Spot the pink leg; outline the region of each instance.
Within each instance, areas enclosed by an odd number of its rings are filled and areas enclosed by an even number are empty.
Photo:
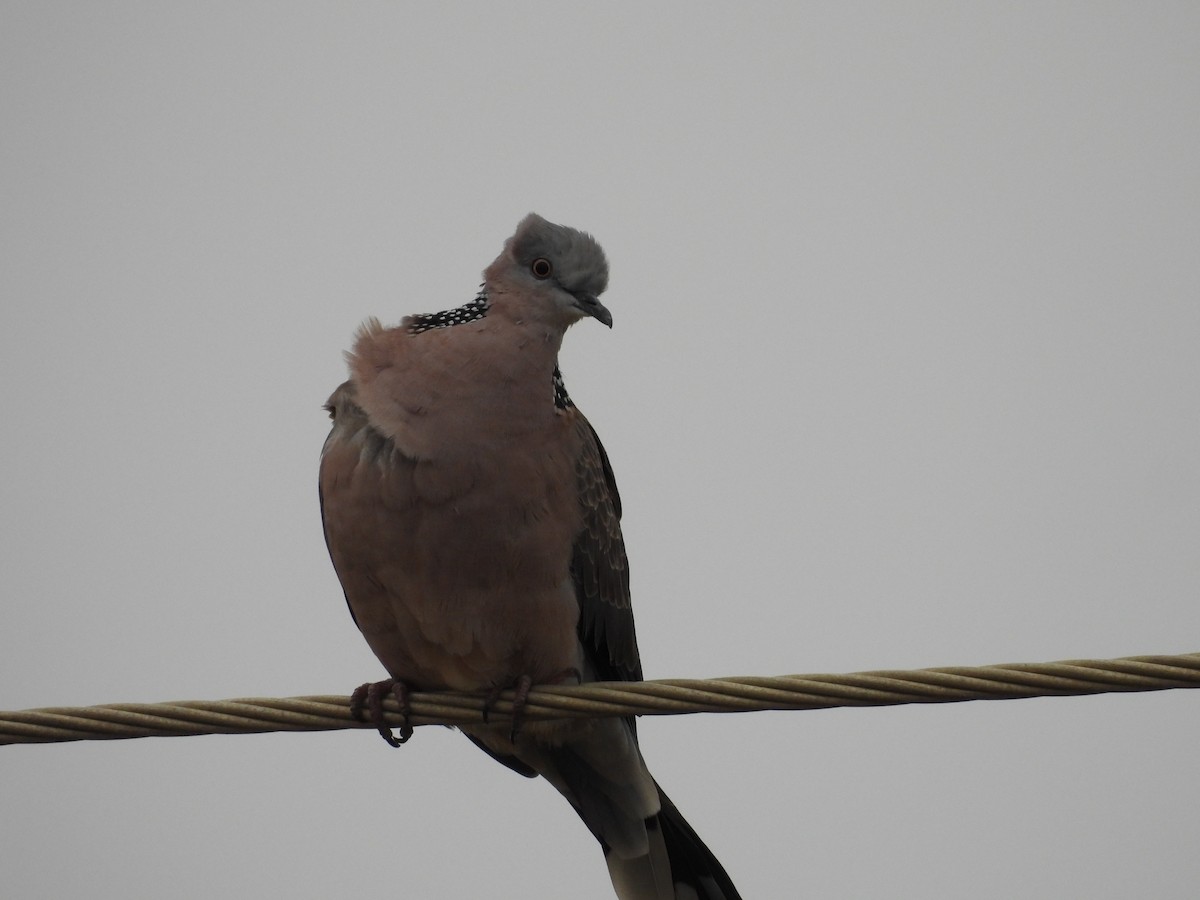
[[[409,722],[411,710],[407,686],[401,681],[389,678],[378,682],[363,684],[352,693],[350,706],[352,715],[357,719],[375,725],[381,736],[393,747],[398,747],[413,735],[413,728]],[[384,721],[383,699],[389,691],[394,696],[401,709],[404,720],[398,740]]]
[[[510,686],[514,691],[512,706],[512,727],[510,733],[510,740],[515,742],[523,724],[525,708],[532,685],[531,676],[523,675],[510,685],[501,685],[494,688],[485,699],[482,711],[484,723],[488,722],[491,707],[505,688]],[[558,684],[572,676],[580,683],[582,677],[580,672],[572,667],[555,674],[544,684]]]

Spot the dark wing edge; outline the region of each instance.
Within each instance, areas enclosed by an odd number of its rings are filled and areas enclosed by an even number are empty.
[[[628,562],[620,526],[621,503],[612,468],[598,435],[584,416],[576,410],[581,452],[577,465],[577,485],[583,516],[583,527],[574,544],[571,571],[580,608],[578,634],[600,680],[639,681],[643,678],[630,599]]]

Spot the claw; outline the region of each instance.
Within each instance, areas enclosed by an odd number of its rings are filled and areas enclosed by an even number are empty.
[[[490,721],[490,714],[491,708],[495,703],[505,688],[503,685],[496,685],[488,694],[485,698],[482,705],[482,720],[487,725]]]
[[[511,720],[510,741],[515,741],[524,723],[524,715],[529,693],[532,687],[532,681],[530,675],[522,675],[511,685],[494,687],[484,700],[482,714],[484,724],[488,723],[491,708],[506,687],[511,687],[514,691]],[[582,676],[579,670],[572,667],[555,674],[545,684],[558,684],[570,677],[574,677],[577,682],[581,682]]]
[[[528,695],[532,686],[531,678],[527,675],[523,675],[518,681],[514,689],[514,695],[512,703],[512,711],[510,737],[510,741],[515,743],[519,732],[524,721],[524,716]]]
[[[364,684],[355,689],[351,697],[350,707],[352,715],[358,720],[375,725],[379,733],[390,746],[398,747],[412,737],[413,729],[410,723],[411,710],[407,686],[401,681],[390,678],[382,681]],[[384,722],[383,699],[387,692],[392,693],[400,707],[404,722],[397,738]]]

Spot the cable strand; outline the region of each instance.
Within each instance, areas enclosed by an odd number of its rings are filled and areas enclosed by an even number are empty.
[[[1107,659],[861,672],[838,675],[745,676],[711,679],[674,679],[544,686],[530,691],[523,716],[529,721],[584,717],[680,714],[882,706],[1200,688],[1200,653]],[[0,744],[64,742],[166,736],[332,730],[375,727],[356,720],[350,713],[349,697],[336,695],[158,703],[119,703],[85,707],[64,707],[0,712]],[[414,692],[411,696],[412,725],[461,725],[481,722],[483,694]],[[503,723],[511,714],[512,691],[506,691],[490,707],[489,720]],[[397,728],[403,723],[396,701],[389,697],[384,704],[387,722]]]

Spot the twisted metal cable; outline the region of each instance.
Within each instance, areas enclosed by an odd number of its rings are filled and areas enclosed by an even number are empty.
[[[544,686],[530,691],[525,711],[526,721],[589,717],[812,709],[1133,692],[1200,687],[1200,652],[1179,655],[923,669],[827,675],[752,676],[711,679],[670,679],[640,682],[605,682],[574,686]],[[0,712],[0,744],[36,743],[183,735],[335,730],[372,727],[353,718],[346,695],[141,704],[127,703]],[[482,694],[412,693],[411,725],[463,725],[481,721]],[[507,691],[490,706],[490,720],[503,723],[512,713],[512,691]],[[384,702],[387,722],[397,728],[403,722],[394,698]]]

